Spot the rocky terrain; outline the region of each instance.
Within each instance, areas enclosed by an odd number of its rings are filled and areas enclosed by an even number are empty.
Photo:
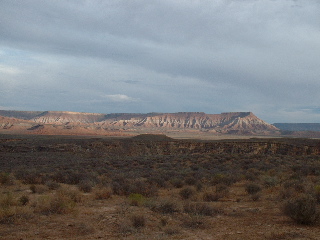
[[[274,139],[270,138],[266,139],[255,138],[243,140],[216,140],[212,141],[198,140],[179,140],[173,139],[164,135],[144,134],[133,137],[115,139],[113,138],[107,139],[97,138],[80,139],[74,138],[44,138],[40,137],[31,139],[22,137],[16,138],[7,138],[4,134],[0,139],[0,152],[5,153],[13,153],[18,152],[31,153],[37,153],[45,152],[49,153],[60,152],[89,155],[93,153],[97,154],[101,157],[125,157],[169,155],[174,156],[183,155],[206,154],[235,154],[258,155],[264,154],[271,155],[320,155],[320,141],[314,139],[284,138]]]
[[[260,119],[250,112],[238,112],[215,114],[208,114],[201,112],[158,113],[136,114],[129,113],[109,114],[89,113],[50,111],[41,112],[23,111],[10,111],[0,110],[0,129],[14,132],[39,134],[84,135],[119,135],[124,134],[129,131],[143,131],[147,132],[152,131],[196,131],[209,132],[213,134],[240,134],[253,135],[257,134],[266,135],[279,133],[279,129],[272,125]]]

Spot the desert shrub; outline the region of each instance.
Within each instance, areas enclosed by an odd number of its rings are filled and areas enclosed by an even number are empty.
[[[259,193],[254,193],[256,194],[251,194],[251,198],[253,201],[257,201],[260,200],[261,196],[261,194]]]
[[[169,226],[164,229],[164,233],[171,236],[171,235],[180,234],[181,230],[180,228],[171,226]]]
[[[143,204],[146,200],[145,198],[142,194],[134,193],[132,194],[130,194],[128,198],[129,198],[130,202],[130,205],[135,206],[139,206]]]
[[[14,223],[16,215],[15,209],[13,208],[0,208],[0,224],[9,224]]]
[[[86,181],[94,183],[94,184],[98,182],[99,181],[97,173],[93,172],[89,172],[85,169],[82,169],[78,170],[70,170],[64,173],[65,176],[61,176],[61,174],[60,174],[53,179],[59,182],[57,179],[61,178],[61,181],[64,183],[68,184],[77,185],[83,181]]]
[[[8,192],[10,193],[2,194],[0,196],[0,208],[4,208],[2,209],[8,208],[17,204],[12,194],[12,193]]]
[[[178,203],[171,199],[163,199],[157,202],[153,203],[148,202],[150,203],[148,205],[151,209],[151,210],[165,214],[172,214],[176,212],[180,212],[180,207],[178,204]]]
[[[83,200],[83,199],[82,195],[80,191],[76,189],[64,188],[60,188],[62,189],[57,190],[57,194],[59,194],[63,196],[64,195],[65,195],[73,201],[73,202],[78,203],[82,202]]]
[[[79,222],[81,223],[77,223],[74,225],[74,229],[77,235],[83,236],[87,235],[92,234],[95,232],[95,228],[91,225],[89,224],[91,223],[87,223]]]
[[[283,184],[283,188],[287,189],[291,188],[295,190],[296,191],[304,192],[305,188],[304,187],[303,180],[299,179],[290,179],[286,181]]]
[[[310,195],[306,194],[303,194],[296,197],[292,198],[287,201],[286,202],[283,207],[283,212],[292,219],[296,222],[300,224],[306,224],[308,225],[313,224],[317,222],[319,218],[319,212],[317,211],[316,200],[315,198]]]
[[[188,185],[196,185],[197,184],[197,180],[193,177],[189,177],[185,179],[185,183]]]
[[[144,215],[143,215],[137,214],[139,215],[133,215],[131,216],[131,220],[133,227],[138,229],[139,228],[145,227],[146,221],[146,219]]]
[[[259,180],[259,176],[261,175],[261,171],[257,170],[259,169],[253,168],[251,168],[247,170],[245,174],[245,178],[248,180],[252,181],[256,181]]]
[[[111,185],[112,191],[113,189],[114,194],[127,196],[133,193],[137,193],[147,197],[156,196],[158,193],[158,188],[156,185],[144,180],[132,180],[130,181],[126,179],[122,178],[117,178],[112,181]]]
[[[129,195],[130,193],[130,189],[131,187],[129,181],[126,179],[121,177],[119,178],[115,178],[111,183],[111,187],[113,191],[114,194],[119,195]]]
[[[112,190],[106,187],[102,187],[102,188],[95,189],[94,192],[94,196],[96,200],[101,200],[108,199],[112,197]]]
[[[218,173],[214,175],[213,176],[211,180],[211,184],[213,185],[222,184],[229,186],[239,180],[239,178],[236,174],[232,174],[228,173],[227,174],[223,173]]]
[[[225,174],[219,173],[215,174],[212,178],[211,183],[214,185],[221,183],[222,183],[224,182],[226,177]]]
[[[263,179],[263,183],[265,187],[273,187],[277,185],[279,181],[277,177],[273,176],[265,176]]]
[[[217,194],[218,193],[223,197],[224,197],[228,196],[229,192],[229,188],[228,185],[224,184],[218,184],[215,186],[215,190]]]
[[[132,187],[131,185],[130,193],[137,193],[147,197],[157,196],[158,192],[158,187],[155,185],[143,180],[136,180],[132,182]]]
[[[286,188],[282,188],[279,193],[279,198],[283,200],[286,199],[288,199],[294,196],[295,194],[296,196],[296,191],[295,193],[294,189],[290,188],[284,189]]]
[[[15,178],[12,174],[3,172],[1,172],[0,175],[0,184],[3,185],[13,185],[15,180]]]
[[[198,216],[194,215],[196,216],[191,216],[187,217],[182,220],[182,225],[184,228],[195,229],[204,229],[208,228],[208,224],[206,220],[203,217],[199,216]]]
[[[91,192],[94,185],[94,183],[89,180],[83,180],[79,182],[78,186],[79,190],[85,193],[89,193]]]
[[[23,219],[28,219],[32,217],[33,215],[33,214],[30,208],[25,207],[21,207],[13,206],[12,207],[6,208],[0,208],[0,224],[11,224]]]
[[[43,177],[41,173],[35,169],[20,169],[15,172],[15,177],[20,180],[25,184],[42,184],[43,182]]]
[[[185,204],[184,204],[183,208],[184,212],[195,215],[212,216],[214,216],[220,212],[220,210],[211,206],[207,203],[193,203],[189,202]]]
[[[55,181],[50,180],[46,182],[45,181],[45,185],[50,189],[48,190],[58,190],[56,189],[60,188],[61,185],[57,182]]]
[[[185,200],[190,198],[190,197],[194,195],[195,192],[193,188],[189,187],[184,187],[186,188],[182,188],[179,192],[179,194],[182,198],[183,199]]]
[[[19,203],[24,206],[28,204],[30,200],[28,196],[24,195],[19,198]]]
[[[49,188],[47,186],[43,185],[34,185],[34,184],[30,186],[30,191],[31,189],[32,193],[36,193],[41,194],[49,190]]]
[[[167,184],[165,179],[161,176],[153,176],[149,178],[148,181],[151,185],[157,184],[155,185],[158,187],[163,188],[167,187]]]
[[[174,178],[170,180],[170,183],[176,188],[182,188],[184,186],[184,182],[183,179],[179,178]]]
[[[319,204],[320,202],[320,185],[316,185],[314,188],[314,194],[316,199]]]
[[[160,224],[162,227],[167,226],[169,221],[167,217],[162,217],[160,220]]]
[[[196,187],[196,189],[197,191],[201,191],[203,188],[203,184],[200,182],[198,182],[195,187]]]
[[[208,202],[214,202],[218,201],[221,196],[217,193],[212,191],[205,191],[202,196],[203,201]]]
[[[20,206],[19,208],[19,202],[15,199],[11,193],[7,193],[5,194],[0,194],[0,224],[10,224],[15,222],[16,220],[29,218],[32,215],[29,208],[24,207]]]
[[[251,194],[255,194],[261,191],[262,189],[260,185],[253,183],[248,183],[247,185],[246,183],[245,189],[247,193],[253,195]]]
[[[66,191],[58,191],[52,196],[43,196],[39,198],[35,206],[35,211],[44,214],[48,215],[49,214],[64,214],[72,212],[76,205],[76,202],[72,194],[70,194]]]
[[[117,223],[116,228],[117,232],[121,235],[126,236],[132,233],[133,231],[134,233],[134,228],[132,227],[132,223],[128,220],[130,219],[123,219],[121,220]]]

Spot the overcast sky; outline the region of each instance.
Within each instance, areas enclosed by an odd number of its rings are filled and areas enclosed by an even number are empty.
[[[106,113],[133,112],[178,112],[182,111],[216,113],[238,111],[250,111],[267,122],[320,122],[320,0],[207,0],[190,1],[174,0],[53,0],[0,0],[0,109],[21,110],[53,110]]]

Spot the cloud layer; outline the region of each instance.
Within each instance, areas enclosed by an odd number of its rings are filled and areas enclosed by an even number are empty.
[[[319,122],[320,82],[320,2],[315,0],[291,0],[275,1],[269,0],[173,1],[165,0],[157,1],[81,0],[56,1],[38,0],[0,1],[0,106],[22,110],[60,110],[110,113],[111,112],[158,112],[203,111],[209,113],[217,113],[229,111],[251,111],[263,119],[272,122]]]

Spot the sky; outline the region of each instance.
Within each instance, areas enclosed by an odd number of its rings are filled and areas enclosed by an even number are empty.
[[[225,112],[252,112],[260,118],[270,123],[283,122],[301,122],[305,123],[320,122],[320,1],[314,0],[138,0],[0,0],[0,109],[7,110],[96,112],[94,113],[203,112],[214,114]]]

